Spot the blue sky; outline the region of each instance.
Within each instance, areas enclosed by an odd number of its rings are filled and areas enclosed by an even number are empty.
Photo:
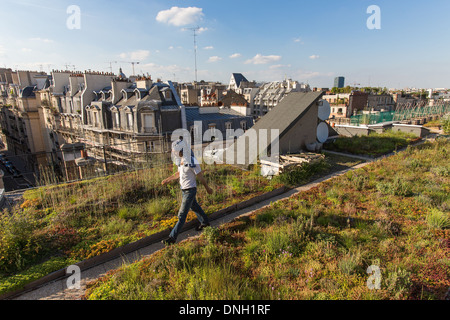
[[[335,76],[345,76],[348,85],[406,87],[450,87],[450,20],[448,16],[450,5],[448,0],[419,1],[411,0],[386,1],[382,0],[309,1],[197,0],[166,0],[162,1],[76,0],[65,1],[39,0],[0,0],[0,20],[4,27],[0,37],[0,65],[13,68],[39,70],[64,69],[66,64],[71,69],[82,70],[110,71],[110,61],[115,73],[121,65],[126,74],[132,73],[131,61],[140,61],[135,67],[136,73],[148,73],[163,80],[190,81],[195,80],[193,33],[187,29],[196,26],[201,28],[197,38],[198,80],[228,82],[233,71],[243,73],[249,80],[264,81],[281,80],[286,77],[320,87],[331,87]],[[371,15],[366,10],[372,4],[381,8],[381,30],[368,30],[366,22]],[[72,30],[65,25],[69,16],[66,9],[71,5],[77,5],[81,11],[81,28]]]

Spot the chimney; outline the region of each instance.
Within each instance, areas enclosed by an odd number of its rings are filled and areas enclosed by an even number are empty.
[[[142,89],[149,90],[151,89],[153,83],[151,79],[152,78],[141,77],[143,78],[140,78],[136,79],[136,85],[138,89]]]
[[[123,96],[121,92],[122,90],[127,88],[130,86],[130,82],[126,80],[119,81],[113,80],[112,83],[112,102],[113,106],[115,104],[122,99]]]

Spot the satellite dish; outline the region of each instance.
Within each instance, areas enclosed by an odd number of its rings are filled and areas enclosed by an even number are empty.
[[[319,106],[318,115],[320,120],[324,121],[328,120],[331,114],[331,108],[329,102],[325,100],[321,100],[320,102],[319,100]]]
[[[320,143],[324,143],[328,140],[329,136],[329,131],[328,126],[325,122],[321,122],[317,128],[317,139]]]

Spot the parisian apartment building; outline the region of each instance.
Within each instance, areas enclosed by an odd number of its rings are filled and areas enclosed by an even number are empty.
[[[53,71],[50,76],[42,72],[22,71],[13,71],[9,69],[0,69],[0,117],[2,132],[2,141],[14,155],[22,157],[28,166],[27,171],[39,172],[40,167],[55,165],[65,168],[66,154],[70,158],[78,158],[83,151],[89,150],[90,156],[99,159],[115,159],[115,154],[120,154],[120,161],[126,162],[131,153],[164,152],[169,147],[168,136],[174,130],[181,127],[180,104],[176,91],[171,84],[152,81],[150,77],[136,77],[129,79],[121,71],[118,76],[111,73],[93,72]],[[120,152],[115,151],[120,147]]]
[[[251,102],[246,100],[242,94],[229,90],[228,86],[215,82],[205,82],[190,84],[174,84],[170,82],[155,81],[149,76],[126,76],[120,69],[118,74],[102,72],[53,70],[51,74],[31,71],[14,71],[2,67],[0,71],[0,120],[2,140],[10,152],[21,157],[27,165],[26,171],[38,173],[44,167],[59,168],[63,177],[67,180],[75,180],[83,178],[81,167],[88,161],[100,163],[99,167],[103,172],[113,165],[126,167],[130,161],[144,155],[166,153],[170,151],[172,131],[182,128],[202,136],[205,143],[215,139],[215,134],[209,137],[204,134],[216,130],[225,135],[226,129],[250,129],[254,123],[250,106]],[[198,121],[205,123],[198,133],[194,125]],[[253,85],[243,84],[235,90],[241,93],[243,88]]]

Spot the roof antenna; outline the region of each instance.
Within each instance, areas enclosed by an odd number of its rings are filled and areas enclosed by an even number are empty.
[[[194,46],[195,64],[195,82],[197,85],[198,79],[197,62],[197,40],[196,42],[197,33],[200,29],[198,25],[197,27],[191,28],[186,28],[189,30],[193,31],[194,42]]]

